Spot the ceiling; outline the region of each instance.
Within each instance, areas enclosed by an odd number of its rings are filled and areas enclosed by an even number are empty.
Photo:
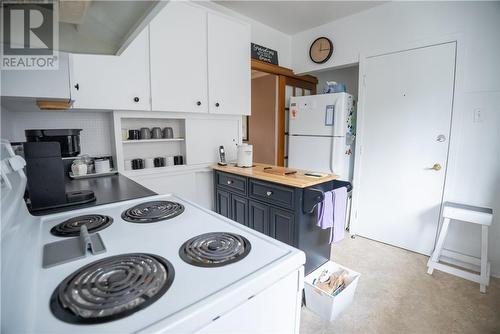
[[[297,33],[368,9],[379,5],[387,1],[214,1],[219,4],[271,27],[286,34],[292,35]]]

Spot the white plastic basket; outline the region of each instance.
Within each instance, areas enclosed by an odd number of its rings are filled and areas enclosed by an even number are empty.
[[[338,264],[332,261],[329,261],[305,277],[305,295],[306,307],[318,315],[325,320],[332,321],[345,309],[350,305],[353,300],[355,292],[360,275],[361,274]],[[343,269],[349,273],[346,279],[346,287],[338,295],[334,296],[319,289],[313,285],[313,281],[318,278],[326,268],[330,274]]]

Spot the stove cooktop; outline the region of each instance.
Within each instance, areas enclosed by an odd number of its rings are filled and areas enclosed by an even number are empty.
[[[63,237],[72,237],[80,235],[81,228],[82,224],[86,226],[89,233],[94,233],[103,229],[104,229],[113,223],[113,217],[97,214],[87,214],[89,215],[78,216],[70,218],[55,226],[50,230],[50,233],[56,236]]]
[[[251,245],[247,238],[237,234],[222,232],[215,232],[213,233],[207,233],[196,236],[190,239],[183,244],[179,250],[179,256],[186,262],[193,265],[203,267],[217,267],[227,265],[242,260],[247,256],[251,249]]]
[[[149,202],[144,202],[127,209],[121,215],[122,219],[129,222],[136,223],[152,223],[166,220],[171,219],[183,213],[184,209],[183,205],[179,203],[170,201],[147,201]]]
[[[224,291],[229,291],[261,269],[285,257],[293,252],[291,248],[236,223],[222,218],[215,213],[198,207],[173,195],[161,195],[148,198],[116,203],[98,208],[90,208],[43,217],[40,226],[40,249],[46,244],[61,239],[50,232],[52,228],[74,217],[95,214],[111,217],[114,222],[99,232],[108,250],[104,253],[43,270],[40,263],[32,296],[34,313],[29,316],[32,321],[29,326],[39,332],[62,332],[81,333],[88,332],[97,324],[102,332],[136,332],[162,319],[180,316],[188,309],[200,307]],[[117,300],[116,308],[112,307],[93,320],[92,310],[101,308],[94,299],[96,295],[100,295],[122,280],[127,280],[124,272],[110,272],[109,277],[96,281],[89,281],[82,278],[92,272],[99,276],[103,269],[101,262],[119,258],[131,254],[146,254],[163,264],[157,268],[166,267],[167,281],[159,280],[159,290],[151,292],[150,302],[139,296],[129,305],[127,300]],[[181,213],[156,223],[132,224],[121,215],[135,208],[143,209],[152,202],[163,204],[165,209],[182,208]],[[185,258],[181,254],[182,249],[188,250],[189,256]],[[80,306],[88,304],[90,311]],[[137,308],[128,308],[133,304],[139,304]],[[175,278],[169,282],[175,272]]]
[[[163,258],[155,255],[139,253],[133,253],[108,257],[91,263],[79,269],[73,273],[57,286],[50,299],[50,307],[53,314],[62,321],[75,324],[96,324],[116,320],[130,315],[148,306],[156,301],[168,290],[174,279],[174,269],[170,262]]]

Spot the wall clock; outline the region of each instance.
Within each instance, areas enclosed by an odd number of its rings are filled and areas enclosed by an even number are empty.
[[[333,53],[334,48],[331,40],[325,37],[320,37],[313,41],[310,47],[309,54],[311,60],[316,63],[320,64],[324,63],[329,60]]]

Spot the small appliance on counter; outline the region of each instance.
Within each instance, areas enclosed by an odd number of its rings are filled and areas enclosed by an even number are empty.
[[[244,143],[237,146],[237,166],[240,167],[252,167],[253,165],[253,146],[249,144]]]
[[[94,193],[90,190],[85,190],[70,192],[66,192],[65,181],[65,171],[62,156],[61,144],[57,141],[49,142],[41,141],[39,142],[28,142],[24,143],[24,154],[26,162],[27,182],[30,203],[29,206],[32,212],[91,202],[96,200]]]
[[[61,157],[74,157],[79,155],[81,151],[80,148],[80,133],[83,129],[32,129],[28,130],[25,130],[25,134],[27,142],[58,142],[60,145]]]

